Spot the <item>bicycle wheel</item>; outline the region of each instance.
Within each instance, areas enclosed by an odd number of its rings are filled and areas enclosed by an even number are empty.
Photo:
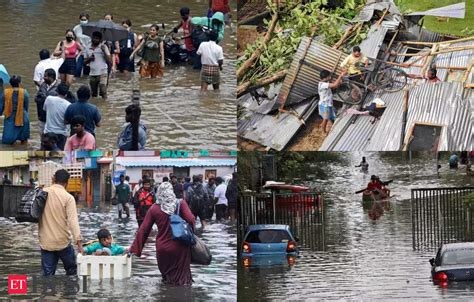
[[[386,92],[396,92],[402,90],[406,86],[407,82],[407,74],[403,70],[396,68],[388,68],[377,73],[375,80],[376,85],[378,89],[381,89]]]
[[[362,100],[362,92],[361,88],[356,85],[350,83],[345,81],[338,87],[336,92],[342,102],[348,104],[352,105],[356,105],[360,103]]]

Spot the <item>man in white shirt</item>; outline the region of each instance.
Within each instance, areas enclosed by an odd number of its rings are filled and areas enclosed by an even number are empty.
[[[57,145],[59,149],[63,150],[69,133],[69,127],[65,123],[65,119],[64,119],[66,110],[71,103],[65,99],[67,94],[69,90],[69,86],[61,82],[57,88],[57,96],[49,96],[47,97],[43,106],[44,111],[46,111],[46,121],[44,131],[44,133],[52,133],[56,134],[57,138]]]
[[[112,63],[112,58],[109,49],[102,41],[102,34],[99,32],[93,32],[92,37],[92,42],[91,47],[87,48],[85,54],[85,64],[90,64],[90,75],[89,75],[92,97],[97,97],[99,91],[100,96],[105,100],[107,97],[107,83],[108,67],[107,62]]]
[[[51,69],[55,70],[56,74],[58,74],[58,71],[61,65],[63,64],[64,60],[63,58],[54,58],[56,57],[51,58],[50,56],[50,52],[46,49],[42,49],[39,53],[40,58],[40,62],[35,66],[33,79],[38,89],[44,81],[44,73],[46,69]]]
[[[210,41],[201,43],[197,51],[197,55],[201,55],[201,62],[202,66],[201,73],[201,91],[206,91],[209,84],[212,84],[214,90],[218,90],[220,81],[220,70],[222,70],[223,60],[224,59],[222,47],[216,44],[218,33],[212,30],[209,34]]]
[[[91,44],[91,38],[88,36],[83,34],[82,26],[88,23],[89,19],[89,15],[86,13],[81,13],[79,17],[80,23],[73,28],[73,32],[74,32],[77,38],[77,42],[81,44],[82,49],[86,49],[90,48]],[[82,54],[77,58],[76,71],[75,77],[77,78],[81,77],[82,71],[84,75],[89,75],[90,70],[89,66],[84,64],[84,55]]]
[[[227,209],[228,201],[226,197],[226,193],[227,187],[221,177],[217,177],[216,182],[217,186],[214,192],[214,196],[216,204],[215,208],[216,212],[216,221],[219,221],[228,217],[227,214]]]

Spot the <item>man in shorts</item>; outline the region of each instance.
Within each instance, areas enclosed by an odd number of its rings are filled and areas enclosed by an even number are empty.
[[[346,72],[342,72],[334,83],[330,83],[331,76],[330,72],[326,70],[322,70],[320,73],[321,80],[318,85],[319,103],[318,102],[319,113],[323,120],[321,128],[326,135],[330,132],[327,128],[328,124],[330,129],[332,125],[332,121],[334,121],[336,116],[335,110],[333,104],[333,97],[332,90],[337,88],[341,85],[342,79]]]

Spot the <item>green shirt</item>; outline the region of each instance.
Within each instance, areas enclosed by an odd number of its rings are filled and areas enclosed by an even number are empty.
[[[154,39],[150,37],[147,37],[145,41],[143,58],[145,61],[152,62],[160,62],[161,56],[160,48],[161,38],[157,36]]]
[[[92,254],[98,250],[101,249],[105,248],[104,247],[100,242],[96,242],[84,248],[84,252],[87,254]],[[112,256],[120,255],[124,253],[125,252],[125,248],[114,243],[109,247],[108,247],[111,251],[112,252]]]
[[[130,197],[130,193],[131,193],[129,185],[123,183],[116,186],[116,193],[117,201],[121,203],[124,203],[129,202]]]

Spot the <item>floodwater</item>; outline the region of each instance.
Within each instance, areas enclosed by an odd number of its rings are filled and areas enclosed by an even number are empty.
[[[28,296],[18,296],[18,298],[34,299],[39,298],[48,299],[106,299],[130,301],[143,301],[152,299],[156,301],[189,301],[193,299],[201,301],[235,301],[237,292],[236,228],[226,224],[210,223],[202,233],[198,230],[200,236],[210,248],[213,258],[211,265],[207,266],[192,265],[191,270],[194,282],[192,287],[177,287],[161,284],[161,276],[156,263],[155,249],[156,225],[152,231],[143,251],[141,258],[133,256],[132,263],[132,278],[122,280],[105,280],[101,282],[97,280],[90,280],[84,288],[83,278],[71,277],[66,277],[60,260],[58,264],[57,275],[50,278],[41,277],[41,258],[37,235],[37,224],[25,223],[21,224],[17,223],[12,219],[0,218],[0,273],[3,277],[0,281],[0,300],[9,297],[7,293],[7,274],[24,274],[28,276]],[[125,219],[119,221],[117,210],[109,206],[101,205],[101,209],[90,209],[84,208],[79,210],[79,219],[81,232],[85,240],[96,239],[96,232],[102,227],[109,229],[113,236],[116,243],[126,247],[132,244],[137,227],[137,221],[133,218],[129,221]],[[136,217],[133,209],[130,217]]]
[[[199,71],[195,71],[188,65],[166,66],[163,79],[139,79],[137,72],[132,77],[121,74],[110,80],[107,102],[98,97],[91,100],[99,109],[102,115],[102,126],[96,130],[97,136],[97,149],[115,149],[117,138],[125,121],[125,109],[131,102],[133,89],[139,88],[141,92],[142,120],[147,127],[147,149],[167,148],[225,150],[236,149],[236,106],[235,102],[236,80],[236,40],[235,23],[225,28],[225,38],[220,44],[224,50],[224,69],[221,73],[220,91],[200,92],[200,82]],[[24,87],[30,92],[30,103],[31,137],[28,149],[38,149],[40,145],[40,137],[37,127],[36,105],[34,101],[36,89],[32,79],[34,68],[39,60],[39,51],[43,48],[54,50],[58,42],[64,38],[66,29],[72,28],[78,23],[79,15],[83,11],[89,13],[92,21],[102,18],[105,13],[112,13],[116,23],[128,17],[132,22],[132,29],[139,33],[146,31],[152,23],[164,24],[166,29],[160,29],[161,35],[171,30],[180,20],[179,9],[185,6],[190,8],[192,16],[203,16],[207,14],[208,1],[200,0],[185,1],[111,0],[98,1],[88,0],[0,0],[0,10],[3,14],[0,30],[0,64],[4,64],[11,75],[18,74],[22,76]],[[74,93],[80,84],[88,84],[88,80],[82,77],[72,88]],[[0,145],[2,149],[25,148],[25,146],[14,146]],[[3,118],[0,118],[0,132],[3,132]],[[233,3],[234,17],[236,7]]]
[[[294,181],[294,183],[303,183],[325,193],[325,208],[324,243],[321,248],[302,248],[294,266],[257,267],[245,268],[239,264],[238,275],[238,286],[239,300],[245,301],[256,298],[267,299],[356,300],[373,300],[388,299],[471,300],[474,293],[474,284],[462,283],[444,289],[434,285],[430,279],[430,265],[428,260],[435,256],[436,250],[414,251],[412,247],[410,189],[415,188],[461,186],[469,184],[470,180],[465,175],[464,171],[448,169],[447,162],[443,162],[438,177],[436,173],[436,161],[434,154],[422,153],[410,160],[399,153],[340,153],[341,161],[330,160],[319,162],[312,168],[305,169],[305,180]],[[370,178],[370,174],[377,174],[384,180],[394,180],[390,187],[394,196],[390,201],[390,207],[386,207],[382,216],[375,221],[369,218],[367,209],[363,209],[360,195],[353,193],[365,187]],[[369,173],[365,174],[353,167],[360,162],[361,156],[367,156],[369,164]],[[325,171],[326,176],[321,177],[316,168]],[[294,171],[300,178],[302,171]]]

